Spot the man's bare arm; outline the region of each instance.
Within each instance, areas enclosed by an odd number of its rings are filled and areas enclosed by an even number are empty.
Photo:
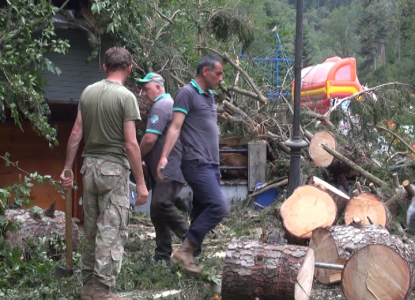
[[[136,134],[135,121],[130,121],[124,122],[124,134],[125,142],[127,157],[131,166],[137,185],[137,196],[136,205],[141,205],[147,202],[148,195],[148,191],[146,187],[143,173],[140,148],[137,141]]]
[[[161,171],[167,164],[167,159],[174,146],[175,145],[180,134],[181,128],[186,117],[185,113],[173,111],[173,117],[172,122],[167,133],[165,142],[162,151],[159,162],[157,168],[157,175],[161,180],[163,177]]]
[[[142,159],[151,151],[155,144],[159,136],[157,134],[149,132],[146,132],[143,137],[140,144],[141,156]]]
[[[69,138],[66,151],[66,157],[64,166],[64,170],[72,170],[74,161],[81,141],[83,136],[82,117],[81,111],[78,110],[76,119]],[[63,189],[65,190],[68,188],[73,186],[73,176],[69,178],[64,176],[64,171],[62,171],[60,177]]]

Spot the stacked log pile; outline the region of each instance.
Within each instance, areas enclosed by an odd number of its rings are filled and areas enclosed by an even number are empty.
[[[358,181],[351,197],[318,177],[313,178],[309,184],[299,186],[280,206],[280,215],[286,238],[289,244],[280,244],[272,245],[258,241],[233,241],[229,246],[224,265],[222,289],[223,300],[238,299],[309,299],[311,286],[307,285],[310,280],[311,269],[316,280],[325,285],[340,284],[346,299],[391,300],[403,300],[408,298],[415,284],[414,266],[415,262],[415,244],[405,236],[392,235],[389,231],[396,223],[391,212],[397,210],[396,199],[412,199],[415,195],[415,187],[407,180],[400,184],[396,174],[392,174],[396,195],[388,198],[378,187],[386,187],[385,182],[369,173],[363,168],[364,162],[354,163],[347,150],[337,146],[330,133],[323,132],[313,136],[309,148],[310,156],[316,163],[341,173],[356,174],[370,182],[365,188]],[[303,292],[298,294],[294,283],[299,283]]]

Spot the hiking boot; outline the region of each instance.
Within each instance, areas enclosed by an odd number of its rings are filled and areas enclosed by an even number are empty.
[[[180,263],[182,264],[181,268],[185,271],[192,274],[199,274],[203,271],[201,267],[194,264],[194,253],[197,248],[197,246],[192,243],[188,238],[186,238],[183,243],[178,250],[173,253],[172,258],[172,262],[176,264]]]
[[[93,295],[92,300],[132,300],[132,298],[127,296],[123,297],[113,293],[110,291],[110,287],[105,285],[98,282],[97,281],[94,285],[95,290],[95,294]]]
[[[92,298],[95,293],[94,283],[93,279],[88,280],[83,286],[81,290],[81,300],[92,300]]]

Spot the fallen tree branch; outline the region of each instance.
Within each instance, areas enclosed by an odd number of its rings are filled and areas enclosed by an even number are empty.
[[[374,126],[378,129],[379,129],[383,130],[387,132],[393,136],[405,145],[411,152],[415,154],[415,149],[410,145],[402,138],[398,135],[392,131],[382,126],[378,125]]]
[[[283,180],[273,184],[271,184],[255,192],[248,196],[250,198],[251,198],[258,195],[263,193],[264,192],[268,190],[282,186],[288,184],[288,179],[285,179]]]
[[[377,177],[371,174],[344,156],[327,145],[325,144],[320,144],[321,147],[335,158],[344,163],[353,169],[358,173],[367,179],[379,186],[386,186],[387,184],[383,181]]]
[[[409,180],[405,180],[402,185],[403,185],[403,186],[406,191],[411,197],[414,196],[415,196],[415,186],[411,184]]]
[[[255,129],[251,127],[251,126],[255,127],[256,123],[256,122],[251,119],[244,111],[230,103],[229,101],[224,100],[223,102],[225,109],[227,109],[234,113],[235,113],[243,117],[250,125],[251,129]]]
[[[219,83],[219,88],[230,98],[230,102],[232,102],[232,96],[230,92],[227,87],[222,84],[224,83]]]
[[[249,97],[262,102],[258,95],[254,93],[240,88],[236,86],[231,86],[227,89],[235,92]]]
[[[313,111],[309,110],[308,110],[303,113],[306,115],[315,118],[320,121],[325,123],[328,128],[333,131],[336,129],[335,127],[330,121],[329,117],[324,115],[318,114]]]
[[[264,188],[270,185],[283,180],[288,178],[286,176],[282,178],[276,178],[260,185],[260,186],[255,187],[255,190],[252,192],[256,192],[256,191]]]
[[[382,84],[378,86],[372,88],[366,89],[347,97],[341,99],[337,99],[335,104],[323,115],[328,116],[330,116],[331,112],[338,108],[344,101],[345,101],[353,99],[364,94],[378,90],[380,88],[391,85],[403,85],[412,87],[412,85],[402,83],[398,82],[391,82],[393,83],[388,83]]]
[[[172,73],[170,73],[171,77],[181,86],[184,86],[185,84],[182,80]]]
[[[197,49],[203,49],[208,50],[215,53],[220,56],[231,64],[234,68],[240,72],[247,82],[258,96],[258,100],[263,103],[266,104],[268,103],[268,99],[262,94],[256,85],[252,80],[250,77],[226,52],[222,53],[215,49],[207,47],[204,47],[198,46]]]

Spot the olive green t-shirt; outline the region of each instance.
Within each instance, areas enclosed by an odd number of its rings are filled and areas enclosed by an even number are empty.
[[[81,111],[82,117],[85,146],[83,157],[95,157],[100,158],[124,165],[128,168],[130,167],[126,153],[123,123],[132,120],[141,120],[138,105],[135,95],[121,84],[104,79],[87,87],[83,92],[80,99],[78,109]]]

